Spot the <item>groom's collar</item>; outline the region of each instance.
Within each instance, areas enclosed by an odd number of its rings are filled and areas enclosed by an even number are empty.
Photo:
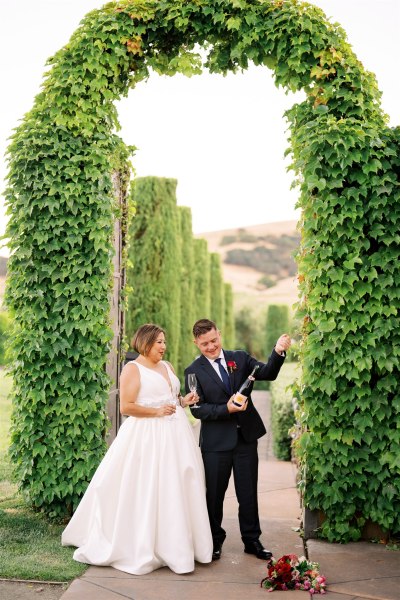
[[[211,359],[203,355],[206,359],[212,366],[215,362],[215,361],[221,358],[224,361],[222,362],[226,362],[224,351],[221,349],[220,353],[218,357],[214,359]]]

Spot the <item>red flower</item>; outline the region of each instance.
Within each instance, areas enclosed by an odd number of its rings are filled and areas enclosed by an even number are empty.
[[[268,591],[279,590],[291,590],[296,589],[307,590],[311,594],[326,594],[326,578],[318,574],[318,564],[309,561],[304,557],[299,558],[293,554],[289,554],[283,556],[277,560],[272,559],[267,567],[267,576],[261,582],[261,587],[268,589]]]
[[[230,374],[231,373],[238,368],[235,361],[227,361],[227,366],[229,370]]]

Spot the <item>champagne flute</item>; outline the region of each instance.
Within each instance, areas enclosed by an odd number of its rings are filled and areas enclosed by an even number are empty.
[[[177,398],[171,397],[170,401],[167,403],[173,406],[177,407],[179,402]],[[175,412],[171,414],[166,418],[169,420],[173,420],[177,419],[176,410]]]
[[[197,392],[197,382],[196,375],[193,373],[189,373],[188,376],[188,386],[190,390],[193,394]],[[198,409],[197,400],[195,404],[190,407],[193,409]]]

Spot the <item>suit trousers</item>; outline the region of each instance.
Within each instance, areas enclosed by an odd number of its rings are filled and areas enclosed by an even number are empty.
[[[258,455],[257,451],[258,441],[246,443],[238,429],[238,443],[232,450],[210,452],[202,451],[204,465],[205,469],[207,505],[214,544],[223,543],[226,533],[222,526],[224,498],[232,470],[236,494],[239,505],[239,524],[242,539],[244,543],[260,539],[261,532],[258,511],[257,487],[258,479]]]

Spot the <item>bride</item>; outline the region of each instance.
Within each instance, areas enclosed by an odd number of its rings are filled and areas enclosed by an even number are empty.
[[[94,475],[76,511],[62,535],[62,545],[78,546],[73,555],[75,560],[93,565],[108,566],[136,575],[146,574],[165,565],[178,574],[194,571],[194,560],[204,563],[211,562],[213,546],[206,505],[203,462],[183,407],[194,403],[198,399],[195,392],[182,397],[179,392],[180,384],[170,364],[162,359],[166,350],[165,333],[158,325],[146,324],[138,329],[133,338],[133,346],[139,354],[136,360],[126,364],[122,371],[120,389],[121,413],[128,416]]]

